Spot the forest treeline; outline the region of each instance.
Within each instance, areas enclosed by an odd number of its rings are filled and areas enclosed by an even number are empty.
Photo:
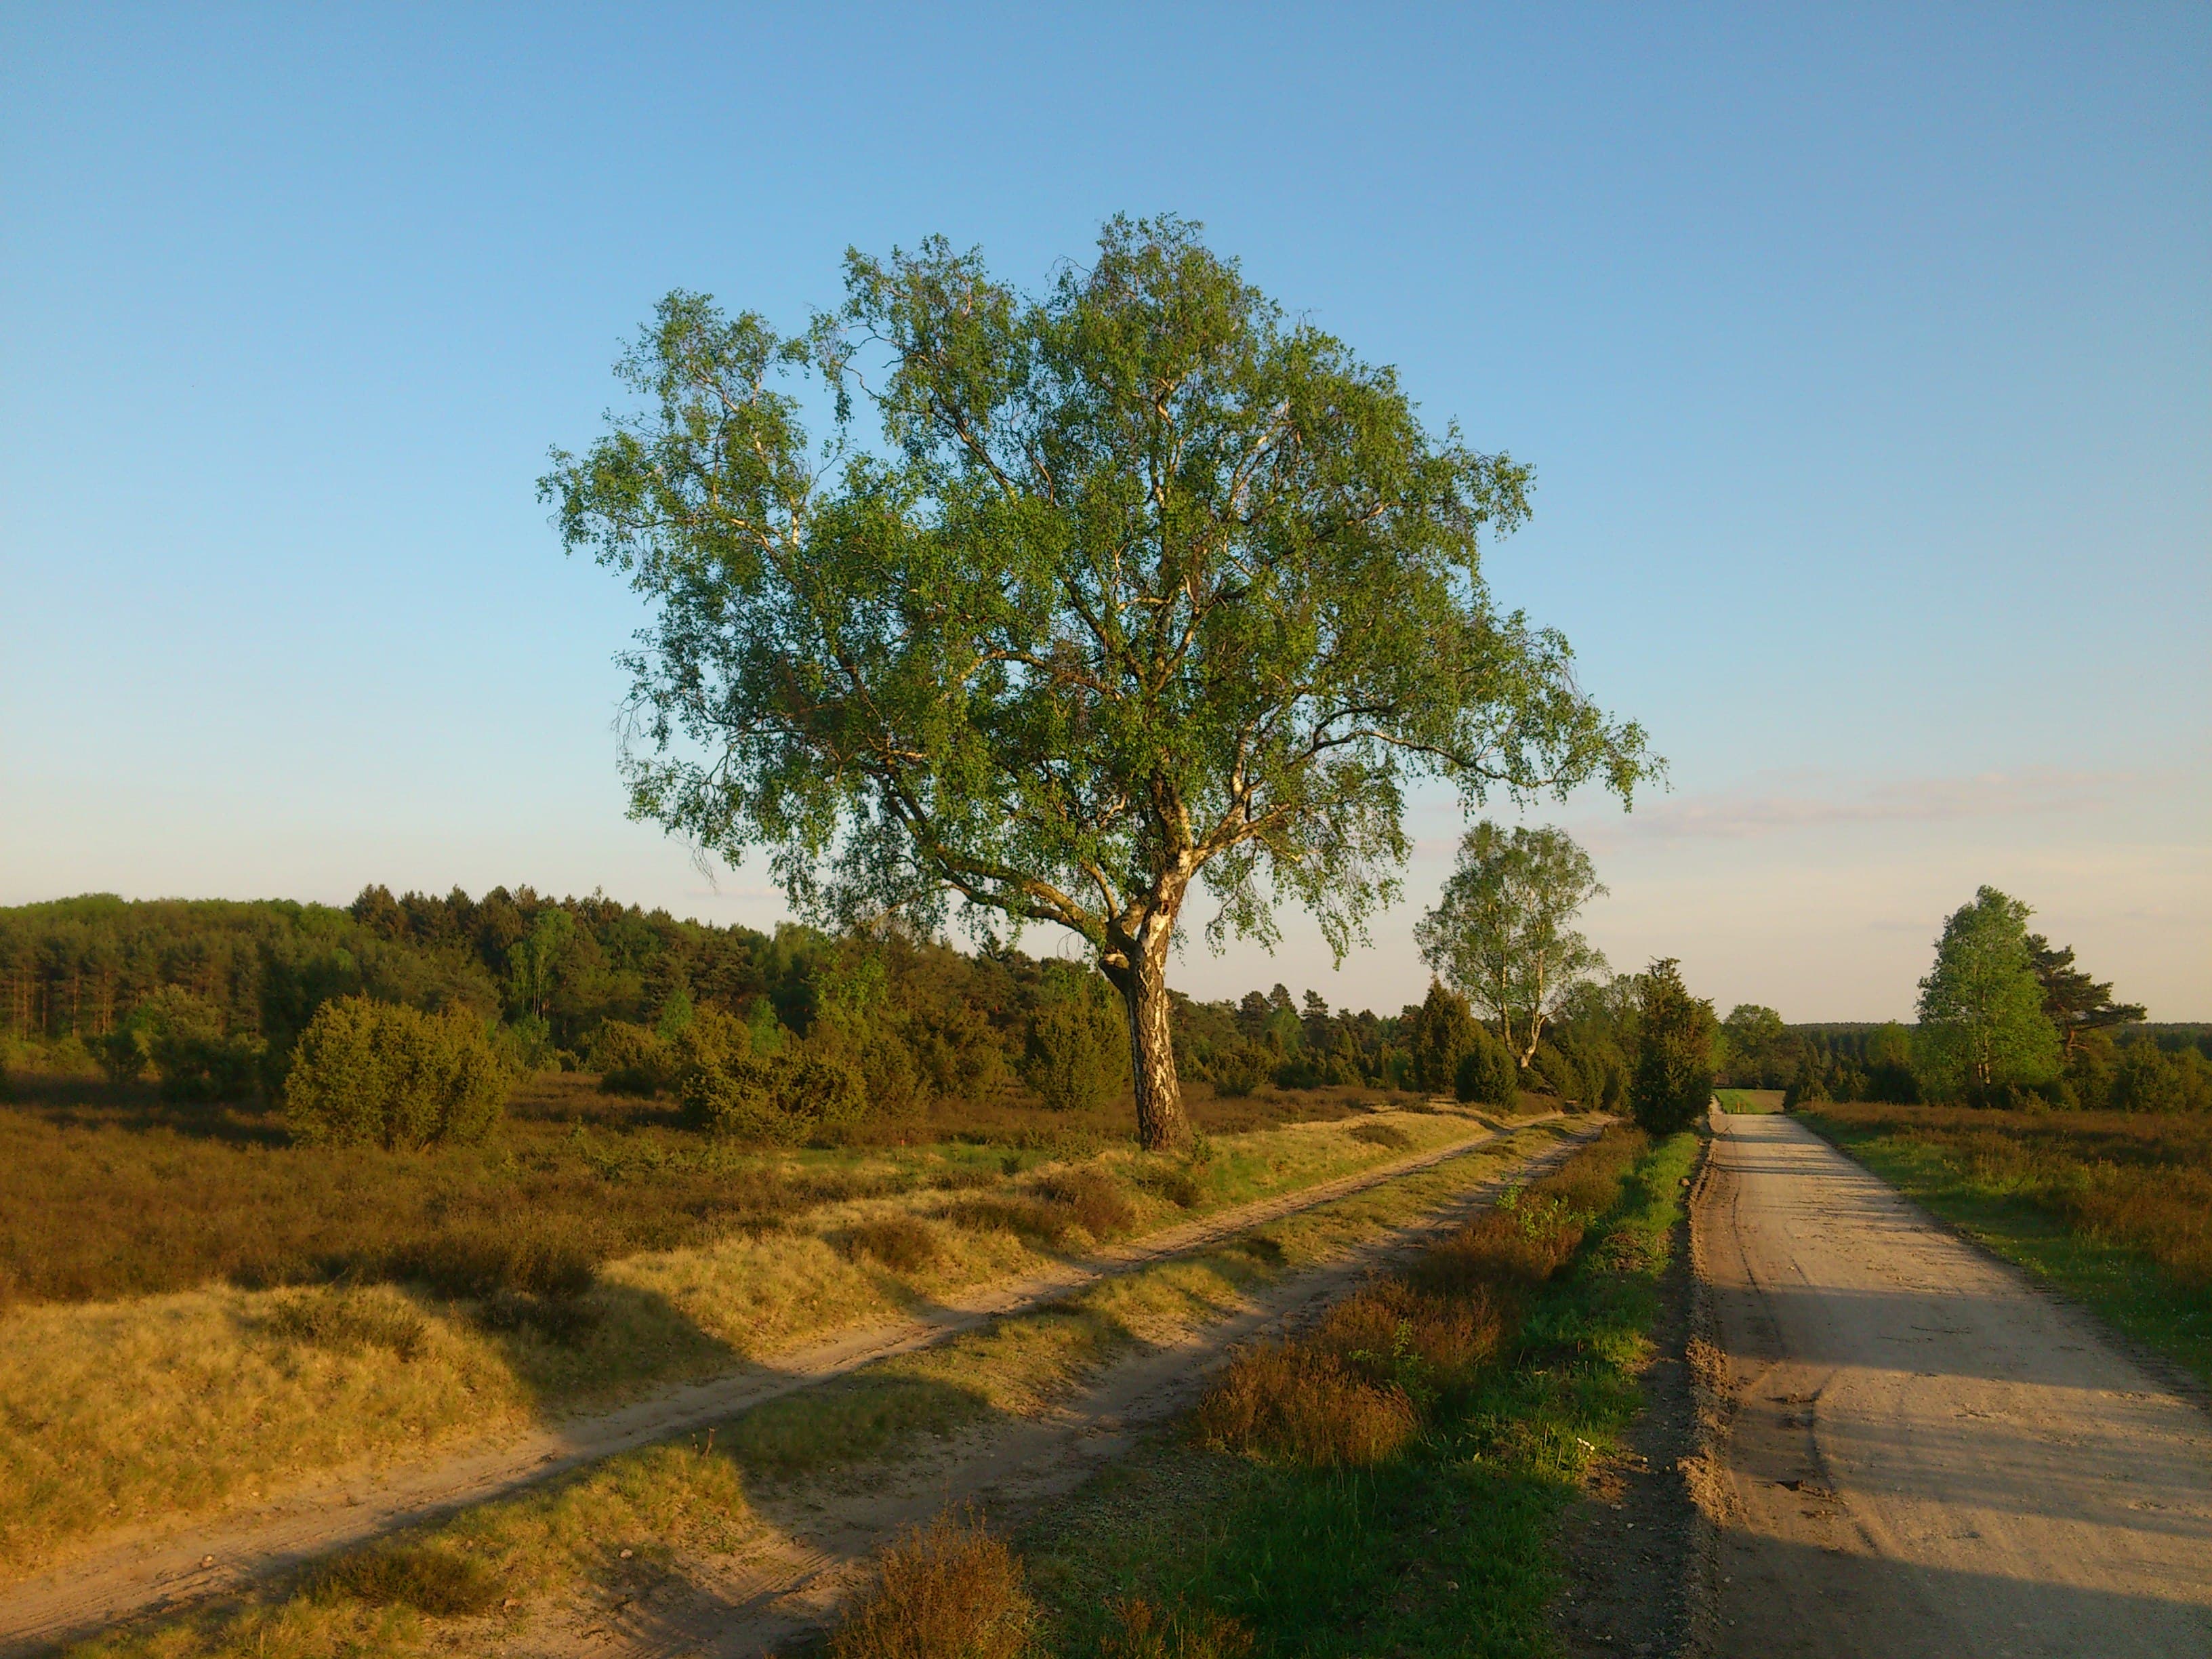
[[[689,921],[604,897],[545,897],[530,888],[398,896],[373,884],[344,908],[282,901],[131,901],[96,895],[0,910],[0,1029],[48,1065],[87,1070],[131,1048],[133,1026],[170,1034],[153,1067],[188,1093],[278,1095],[301,1035],[324,1004],[355,997],[477,1021],[515,1068],[592,1070],[644,1088],[673,1085],[677,1036],[706,1014],[741,1027],[755,1054],[830,1054],[857,1073],[875,1111],[1012,1092],[1045,1104],[1091,1105],[1126,1088],[1128,1066],[1120,1001],[1090,969],[1006,949],[965,952],[907,937],[842,938],[787,924],[773,933]],[[1507,1103],[1519,1088],[1608,1109],[1623,1104],[1633,1064],[1636,980],[1623,975],[1578,985],[1561,1006],[1528,1066],[1518,1070],[1454,994],[1440,987],[1395,1014],[1334,1010],[1315,992],[1297,999],[1281,984],[1231,1002],[1175,998],[1176,1058],[1185,1077],[1233,1096],[1262,1086],[1358,1085],[1425,1091]],[[1722,1083],[1788,1090],[1794,1099],[1920,1100],[1929,1092],[1909,1026],[1787,1026],[1773,1011],[1744,1005],[1721,1024],[1714,1059]],[[2072,1046],[2052,1105],[2203,1104],[2212,1036],[2201,1028],[2166,1028],[2158,1037],[2091,1032]]]
[[[434,896],[369,886],[345,908],[281,901],[129,901],[98,895],[0,910],[0,1029],[48,1066],[88,1070],[119,1054],[137,1061],[149,1028],[171,1036],[151,1066],[188,1094],[278,1093],[301,1036],[325,1004],[351,997],[478,1020],[515,1067],[584,1069],[647,1088],[676,1082],[680,1034],[696,1024],[742,1026],[740,1046],[755,1054],[830,1053],[858,1071],[875,1110],[895,1112],[941,1100],[1017,1091],[1048,1104],[1088,1104],[1126,1088],[1128,1060],[1121,1001],[1092,970],[1008,949],[965,952],[900,935],[836,938],[803,926],[716,927],[594,896],[553,899],[527,888]],[[1339,1010],[1279,985],[1231,1003],[1174,999],[1177,1058],[1185,1077],[1233,1096],[1262,1086],[1357,1085],[1451,1091],[1483,1037],[1459,1000],[1444,992],[1395,1015]],[[1620,1050],[1589,1021],[1567,1020],[1538,1057],[1533,1086],[1617,1104],[1626,1071]],[[1483,1097],[1511,1091],[1510,1073],[1482,1082]]]
[[[1863,1102],[1909,1104],[1955,1100],[1960,1091],[1933,1074],[1914,1027],[1900,1023],[1786,1025],[1772,1010],[1744,1004],[1722,1024],[1717,1059],[1719,1081],[1725,1085],[1784,1090],[1789,1105],[1827,1102]],[[2080,1033],[2063,1053],[2058,1074],[2008,1103],[2079,1109],[2212,1110],[2212,1026],[2171,1024]]]

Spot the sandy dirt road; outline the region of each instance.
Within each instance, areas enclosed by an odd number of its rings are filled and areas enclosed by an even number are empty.
[[[1799,1124],[1783,1116],[1715,1116],[1716,1139],[1693,1216],[1693,1243],[1720,1353],[1721,1429],[1714,1451],[1717,1542],[1709,1646],[1727,1656],[2066,1656],[2181,1659],[2212,1655],[2212,1419],[2118,1351],[2094,1322],[1959,1239]]]
[[[920,1310],[911,1320],[848,1333],[707,1382],[665,1391],[622,1408],[397,1468],[325,1476],[253,1511],[212,1517],[193,1525],[118,1536],[59,1567],[0,1589],[0,1656],[37,1652],[139,1614],[175,1611],[392,1531],[525,1488],[617,1453],[720,1423],[752,1407],[1058,1300],[1086,1285],[1206,1249],[1255,1227],[1495,1146],[1502,1139],[1559,1122],[1556,1115],[1514,1121],[1504,1130],[1472,1127],[1468,1139],[1334,1180],[1222,1212],[1062,1264],[1041,1275]],[[802,1549],[801,1581],[819,1577],[821,1565]],[[1548,1131],[1528,1139],[1531,1151],[1553,1141]],[[1596,1127],[1585,1119],[1571,1132],[1577,1140]],[[781,1585],[791,1574],[778,1568],[766,1580]],[[760,1600],[763,1587],[756,1584],[741,1600]]]

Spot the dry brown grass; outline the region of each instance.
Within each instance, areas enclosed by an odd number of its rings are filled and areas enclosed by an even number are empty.
[[[854,1224],[846,1231],[843,1243],[848,1254],[865,1255],[895,1272],[912,1273],[937,1261],[942,1250],[937,1230],[918,1217],[901,1214],[872,1218]]]
[[[370,1549],[331,1562],[309,1576],[308,1594],[318,1601],[352,1600],[373,1607],[403,1606],[432,1615],[455,1616],[484,1612],[500,1601],[503,1591],[498,1580],[480,1559],[435,1545],[396,1545]]]
[[[2185,1289],[2200,1293],[2212,1289],[2212,1115],[2002,1111],[1950,1107],[1823,1103],[1818,1115],[1846,1130],[1875,1131],[1928,1149],[1960,1168],[1975,1185],[1989,1192],[2022,1197],[2057,1215],[2073,1231],[2142,1251]]]
[[[279,1113],[244,1106],[164,1103],[149,1085],[113,1085],[80,1076],[19,1074],[0,1113],[0,1167],[8,1172],[7,1202],[0,1206],[0,1309],[14,1302],[102,1301],[191,1289],[219,1279],[247,1289],[331,1281],[420,1283],[447,1297],[571,1294],[600,1262],[775,1227],[829,1205],[927,1188],[953,1191],[1004,1184],[996,1147],[1032,1164],[1039,1156],[1080,1159],[1128,1143],[1127,1109],[1050,1114],[999,1101],[945,1105],[900,1133],[935,1150],[860,1149],[788,1156],[706,1143],[679,1128],[672,1105],[608,1097],[580,1073],[540,1075],[525,1085],[494,1145],[413,1153],[292,1145]],[[1378,1091],[1324,1090],[1222,1103],[1195,1087],[1188,1101],[1196,1126],[1213,1136],[1344,1119],[1390,1097]],[[1048,1183],[1032,1203],[978,1221],[1057,1245],[1077,1226],[1097,1239],[1127,1231],[1133,1216],[1109,1186],[1054,1193]],[[1146,1172],[1160,1196],[1183,1207],[1241,1196],[1167,1168]]]
[[[1202,1401],[1194,1419],[1200,1439],[1215,1448],[1312,1468],[1370,1465],[1394,1458],[1419,1436],[1427,1411],[1445,1395],[1470,1386],[1481,1367],[1496,1358],[1519,1318],[1524,1298],[1574,1256],[1589,1224],[1616,1201],[1623,1176],[1650,1144],[1641,1131],[1615,1125],[1546,1178],[1510,1194],[1429,1250],[1402,1275],[1377,1280],[1338,1304],[1310,1332],[1290,1342],[1256,1345],[1238,1354]]]
[[[1370,1466],[1395,1456],[1420,1431],[1420,1413],[1406,1390],[1394,1384],[1374,1382],[1343,1358],[1306,1342],[1260,1343],[1242,1352],[1202,1400],[1196,1415],[1197,1431],[1206,1443],[1263,1458],[1314,1467]]]
[[[945,1206],[943,1215],[955,1224],[975,1231],[1005,1231],[1051,1248],[1063,1247],[1079,1232],[1092,1242],[1103,1242],[1127,1232],[1136,1224],[1137,1212],[1120,1186],[1103,1170],[1079,1167],[1055,1171],[1038,1181],[1032,1193],[960,1199]]]
[[[1116,1603],[1111,1610],[1116,1625],[1101,1644],[1101,1659],[1243,1659],[1255,1645],[1251,1633],[1237,1622],[1209,1609],[1158,1607],[1141,1598],[1127,1598]]]
[[[370,1184],[331,1214],[301,1211],[337,1239],[438,1241],[441,1216],[455,1224],[443,1245],[458,1267],[402,1285],[346,1281],[251,1291],[222,1283],[123,1301],[22,1300],[0,1317],[0,1577],[37,1570],[113,1527],[175,1520],[270,1498],[337,1463],[390,1462],[774,1355],[830,1332],[897,1316],[909,1305],[1038,1271],[1033,1243],[1010,1231],[939,1227],[927,1216],[952,1194],[1015,1193],[1055,1237],[1146,1226],[1332,1179],[1385,1157],[1340,1119],[1212,1140],[1190,1159],[1158,1160],[1116,1149],[1080,1172],[1036,1165],[1024,1152],[946,1146],[890,1152],[729,1153],[727,1184],[742,1194],[773,1183],[791,1210],[777,1224],[718,1231],[708,1218],[684,1218],[699,1242],[601,1261],[580,1296],[550,1226],[481,1227],[476,1181],[514,1183],[503,1158],[460,1176],[436,1155],[404,1160],[390,1218]],[[597,1118],[582,1133],[521,1113],[512,1161],[526,1176],[543,1153],[575,1212],[617,1222],[632,1202],[648,1212],[705,1170],[681,1160],[697,1141],[635,1118],[586,1085],[570,1102]],[[1119,1281],[1097,1291],[1098,1317],[1039,1323],[990,1393],[991,1409],[1030,1410],[1032,1395],[1120,1343],[1204,1318],[1227,1286],[1187,1266],[1194,1285],[1164,1300]],[[313,1164],[285,1150],[118,1125],[46,1121],[33,1109],[31,1127],[50,1140],[90,1134],[117,1152],[121,1184],[149,1180],[147,1145],[164,1139],[270,1184]],[[1313,1218],[1316,1237],[1430,1190],[1419,1176]],[[1420,1148],[1465,1139],[1473,1124],[1432,1113],[1400,1119]],[[915,1375],[931,1386],[920,1419],[902,1396],[888,1425],[945,1417],[949,1380],[925,1365]],[[488,1278],[513,1279],[479,1296],[441,1297],[426,1279],[459,1286]],[[939,1247],[929,1261],[900,1268],[858,1238],[908,1260],[922,1236]],[[194,1208],[198,1164],[185,1164],[173,1185],[182,1206]],[[1242,1271],[1282,1265],[1234,1252]],[[0,1109],[0,1143],[21,1120]],[[18,1219],[0,1200],[0,1235]],[[159,1254],[144,1238],[118,1249]]]
[[[443,1295],[564,1294],[587,1285],[597,1262],[777,1224],[811,1208],[895,1187],[881,1175],[793,1170],[780,1160],[708,1147],[672,1128],[662,1109],[606,1101],[577,1078],[538,1079],[495,1146],[413,1153],[289,1145],[276,1115],[232,1107],[165,1104],[144,1090],[46,1078],[20,1080],[17,1103],[0,1109],[0,1167],[8,1170],[7,1203],[0,1207],[0,1303],[98,1301],[191,1289],[218,1279],[249,1288],[333,1280],[421,1282]]]
[[[1031,1645],[1036,1609],[1025,1590],[1020,1562],[1003,1541],[992,1534],[969,1513],[947,1511],[925,1528],[911,1529],[880,1553],[873,1583],[854,1600],[829,1642],[831,1659],[1016,1659]]]

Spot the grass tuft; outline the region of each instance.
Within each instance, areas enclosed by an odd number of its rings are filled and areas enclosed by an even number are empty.
[[[501,1585],[481,1560],[434,1546],[383,1547],[344,1557],[318,1570],[308,1581],[311,1596],[326,1601],[349,1598],[374,1607],[405,1606],[424,1613],[447,1617],[487,1612],[501,1600]]]
[[[936,1231],[921,1218],[902,1214],[858,1223],[847,1231],[842,1244],[848,1255],[865,1255],[894,1272],[912,1273],[937,1261],[942,1251]]]
[[[1303,1342],[1257,1344],[1240,1352],[1200,1402],[1194,1426],[1203,1444],[1260,1459],[1323,1468],[1371,1466],[1396,1456],[1419,1433],[1421,1421],[1413,1401],[1401,1387],[1372,1382],[1339,1356]]]
[[[1112,1610],[1116,1627],[1108,1632],[1100,1644],[1101,1659],[1243,1659],[1254,1650],[1252,1634],[1238,1623],[1209,1609],[1162,1608],[1139,1596],[1117,1601]]]
[[[1402,1151],[1411,1148],[1414,1144],[1412,1138],[1402,1129],[1395,1125],[1380,1123],[1362,1123],[1349,1131],[1351,1139],[1387,1149]]]
[[[289,1295],[274,1304],[265,1328],[273,1337],[340,1354],[356,1354],[375,1347],[389,1351],[404,1362],[421,1356],[428,1339],[428,1328],[421,1314],[390,1296],[323,1289]]]
[[[874,1583],[855,1600],[830,1640],[831,1659],[1015,1659],[1030,1648],[1036,1609],[1025,1589],[1021,1565],[1007,1546],[969,1514],[941,1513],[927,1528],[911,1529],[880,1553]]]

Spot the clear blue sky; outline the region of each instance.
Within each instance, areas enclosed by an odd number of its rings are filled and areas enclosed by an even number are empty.
[[[717,921],[772,921],[780,907],[753,866],[707,878],[655,830],[623,820],[612,729],[634,604],[605,572],[564,560],[532,490],[549,445],[587,442],[616,394],[610,362],[662,292],[685,285],[791,323],[836,296],[840,254],[944,234],[1035,283],[1115,210],[1188,215],[1279,300],[1403,373],[1430,416],[1536,465],[1536,520],[1492,561],[1499,595],[1568,631],[1591,690],[1652,730],[1674,785],[1626,819],[1594,799],[1561,808],[1613,885],[1589,927],[1620,966],[1677,954],[1698,989],[1809,1019],[1904,1014],[1943,915],[1986,879],[2014,892],[2157,1018],[2212,1018],[2212,11],[2202,6],[1558,9],[1205,7],[1073,9],[8,8],[0,29],[0,903],[84,891],[347,899],[365,882],[606,891]],[[1339,975],[1303,927],[1277,956],[1188,954],[1179,981],[1203,995],[1280,979],[1356,1006],[1395,1006],[1425,982],[1407,939],[1449,860],[1457,810],[1425,800],[1407,904]]]

